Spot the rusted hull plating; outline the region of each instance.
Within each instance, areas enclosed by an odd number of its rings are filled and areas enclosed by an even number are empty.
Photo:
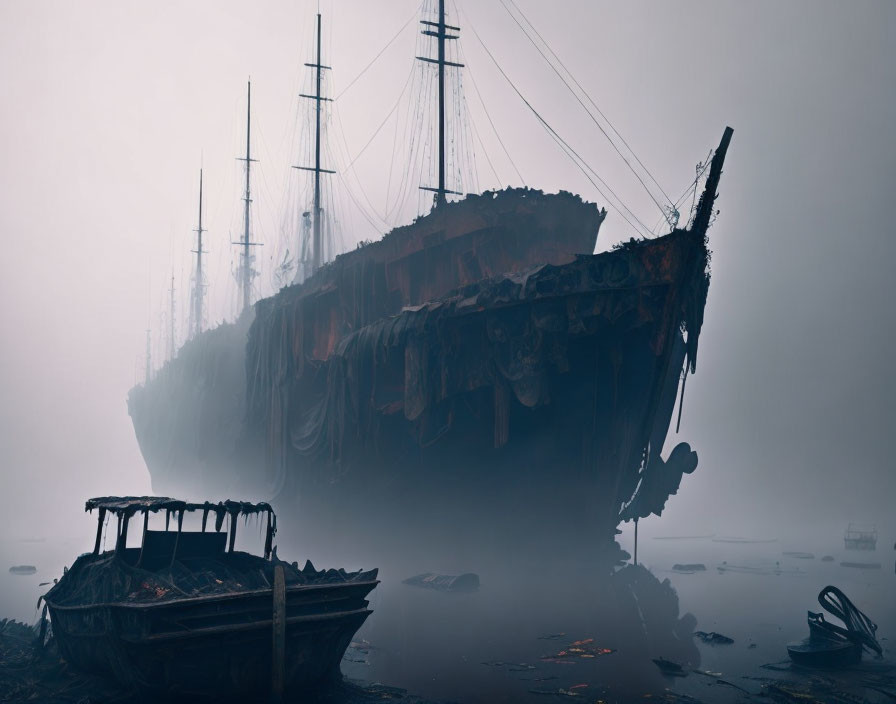
[[[532,531],[532,513],[582,540],[611,545],[618,522],[660,512],[684,475],[696,467],[696,454],[683,442],[664,460],[661,456],[683,378],[694,369],[709,282],[707,234],[731,129],[726,129],[690,227],[652,240],[632,241],[610,252],[592,256],[593,239],[605,213],[573,196],[514,191],[479,196],[449,205],[324,268],[308,282],[257,303],[247,338],[226,331],[216,349],[200,355],[198,339],[147,387],[133,390],[129,403],[137,435],[157,488],[193,483],[259,491],[300,506],[301,534],[318,546],[350,534],[351,551],[402,550],[431,544],[450,532],[454,546],[480,546],[492,539],[501,552],[523,536],[526,551],[556,550],[556,531]],[[245,367],[238,375],[215,365],[236,346],[244,352]],[[202,398],[225,387],[235,401],[227,407]],[[196,426],[225,412],[228,420],[197,434]],[[190,407],[188,423],[179,425],[171,409]]]

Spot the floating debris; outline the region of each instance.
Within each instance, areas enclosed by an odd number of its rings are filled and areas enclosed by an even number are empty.
[[[716,684],[728,686],[750,695],[749,691],[727,680],[721,678],[722,673],[718,672],[705,671],[703,670],[695,669],[691,671],[696,674],[714,679]]]
[[[695,631],[693,635],[698,638],[703,642],[712,645],[726,645],[733,644],[735,640],[716,632],[711,632]]]
[[[857,562],[846,561],[840,562],[840,566],[843,567],[858,569],[881,569],[882,565],[878,562]]]
[[[576,697],[583,696],[585,688],[590,685],[584,684],[570,686],[568,689],[560,688],[556,690],[530,689],[529,693],[542,695]]]
[[[672,569],[676,572],[683,573],[692,573],[706,570],[706,566],[702,563],[686,563],[684,564],[674,564]]]
[[[459,575],[445,575],[433,573],[423,573],[403,580],[404,584],[447,592],[473,592],[478,590],[480,586],[479,576],[474,573],[466,573]]]
[[[687,676],[687,672],[684,671],[683,667],[679,664],[664,658],[656,658],[652,660],[664,675],[674,677],[683,677]]]
[[[738,537],[726,537],[722,538],[713,538],[713,542],[726,543],[760,544],[761,543],[773,543],[778,541],[778,538],[770,539],[753,539]]]
[[[536,666],[526,663],[509,663],[501,661],[485,661],[480,664],[495,669],[503,669],[509,672],[526,672],[535,670]]]
[[[784,551],[782,554],[785,556],[800,559],[815,559],[815,554],[807,552],[791,551]]]
[[[651,538],[654,540],[688,540],[709,539],[713,538],[715,534],[710,534],[708,535],[686,536],[659,536]]]
[[[537,640],[559,640],[565,637],[567,633],[558,633],[554,634],[549,634],[541,636],[538,636]]]
[[[541,657],[542,660],[548,662],[559,662],[570,661],[576,659],[589,659],[615,653],[615,649],[596,646],[594,643],[594,638],[588,638],[570,643],[567,647],[552,655]]]
[[[822,563],[823,562],[832,562],[836,559],[832,556],[830,555],[826,555],[821,558]]]
[[[805,574],[804,571],[798,568],[782,568],[779,562],[775,562],[774,565],[759,565],[755,566],[745,565],[729,565],[725,560],[723,563],[717,566],[717,570],[721,573],[730,572],[755,574],[760,575]]]
[[[17,575],[31,575],[36,573],[37,571],[36,567],[32,565],[20,565],[16,566],[9,567],[9,573]]]

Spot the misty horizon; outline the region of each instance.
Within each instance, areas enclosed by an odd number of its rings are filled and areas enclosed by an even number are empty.
[[[892,506],[896,490],[886,432],[893,423],[894,380],[886,358],[893,334],[891,263],[896,252],[887,205],[896,179],[896,148],[887,133],[896,116],[896,63],[887,30],[895,17],[888,3],[711,4],[606,6],[571,1],[559,12],[520,2],[530,19],[673,198],[684,190],[727,124],[735,128],[710,237],[712,276],[696,374],[688,383],[681,429],[669,442],[689,441],[701,461],[661,516],[642,522],[644,534],[689,531],[768,537],[829,535],[839,541],[848,520],[874,522],[890,543],[896,530]],[[284,183],[299,155],[290,140],[300,90],[307,79],[316,4],[179,4],[11,2],[3,5],[4,105],[3,225],[11,267],[3,281],[3,494],[11,532],[24,537],[39,533],[30,522],[79,518],[83,500],[92,495],[151,493],[151,484],[124,405],[129,388],[141,380],[146,328],[155,328],[153,357],[164,359],[164,336],[157,321],[173,269],[180,306],[187,296],[199,166],[208,177],[208,234],[211,254],[209,327],[233,318],[236,287],[231,271],[239,227],[246,82],[251,75],[258,148],[253,227],[272,251],[281,225]],[[526,97],[573,144],[649,226],[661,217],[598,131],[497,4],[459,4],[465,62],[516,165],[511,164],[497,142],[470,82],[463,84],[469,109],[496,174],[478,154],[478,190],[524,185],[549,192],[569,190],[610,210],[598,240],[598,252],[638,234],[561,153],[496,70],[471,31],[475,29]],[[417,51],[417,3],[323,3],[324,56],[333,68],[332,85],[347,153],[357,155],[394,104]],[[384,200],[382,175],[396,141],[388,123],[353,167],[376,204]],[[346,250],[384,233],[347,205],[341,232]],[[255,297],[273,294],[272,255],[265,251]],[[412,183],[412,207],[387,225],[403,225],[426,208]],[[348,85],[396,32],[396,40],[358,81]]]

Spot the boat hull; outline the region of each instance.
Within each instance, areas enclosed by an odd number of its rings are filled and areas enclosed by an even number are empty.
[[[272,591],[258,590],[246,593],[217,595],[146,604],[122,603],[70,606],[47,603],[61,654],[71,664],[85,671],[113,677],[126,686],[156,695],[245,701],[263,698],[270,689],[272,666]],[[339,664],[355,632],[370,614],[365,597],[377,581],[291,587],[286,592],[286,687],[291,690],[309,689],[339,677]]]

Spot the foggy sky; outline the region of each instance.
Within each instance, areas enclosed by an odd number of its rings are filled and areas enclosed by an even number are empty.
[[[702,463],[650,529],[656,533],[686,530],[768,536],[861,520],[877,522],[887,543],[896,531],[896,478],[889,442],[894,426],[893,301],[896,85],[896,4],[889,2],[606,2],[517,2],[673,198],[693,179],[694,167],[718,141],[726,124],[736,130],[720,186],[719,217],[711,231],[712,277],[696,376],[688,382],[681,436],[699,452]],[[146,326],[156,327],[166,279],[176,270],[180,298],[189,268],[199,162],[206,172],[213,320],[220,320],[235,287],[228,273],[234,217],[238,215],[245,83],[251,74],[260,157],[255,220],[260,237],[276,235],[280,193],[294,156],[289,142],[297,99],[311,54],[311,24],[317,2],[176,2],[4,0],[0,5],[0,132],[3,142],[0,183],[4,273],[0,280],[0,502],[14,522],[29,514],[78,517],[85,497],[151,491],[124,402],[141,369]],[[468,28],[472,25],[526,97],[651,226],[659,215],[601,136],[495,0],[459,0],[464,58],[527,185],[548,191],[571,190],[604,206],[604,200],[554,145],[498,73]],[[324,2],[325,62],[333,67],[334,91],[343,89],[415,12],[415,0]],[[413,21],[372,69],[337,102],[350,153],[357,153],[391,108],[414,60],[417,24]],[[501,182],[479,157],[480,188],[519,184],[468,83],[466,100]],[[355,165],[376,204],[392,150],[392,131],[386,128]],[[598,241],[599,251],[634,233],[612,209]],[[376,234],[358,214],[347,213],[349,245]]]

